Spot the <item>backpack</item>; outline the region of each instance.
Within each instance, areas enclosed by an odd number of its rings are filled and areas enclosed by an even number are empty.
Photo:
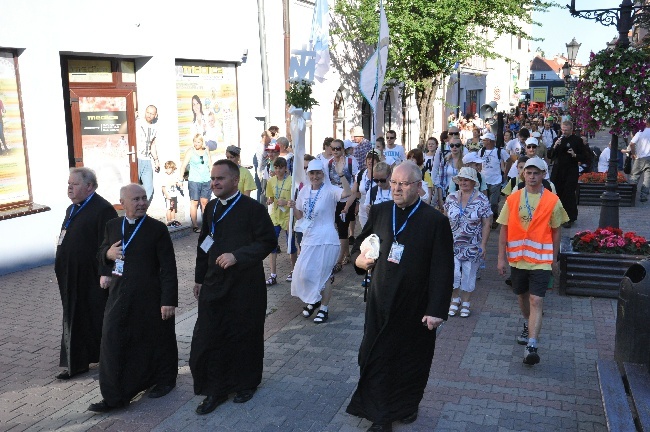
[[[498,161],[501,161],[501,152],[502,148],[498,147],[493,148],[497,150],[497,157]],[[484,157],[484,156],[486,149],[485,147],[482,147],[479,153],[480,153],[480,157]]]
[[[350,186],[352,186],[352,177],[353,179],[352,170],[352,158],[350,157],[347,158],[348,162],[348,171],[350,175],[350,178],[347,180],[351,183]],[[328,174],[330,172],[333,165],[333,158],[329,160],[328,165]]]

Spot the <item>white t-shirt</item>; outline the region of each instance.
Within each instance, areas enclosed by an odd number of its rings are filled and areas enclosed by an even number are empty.
[[[519,156],[521,149],[522,144],[518,138],[515,138],[507,143],[505,146],[505,150],[511,155],[515,155]]]
[[[145,119],[139,117],[136,121],[137,152],[137,158],[143,160],[152,160],[151,153],[151,144],[155,139],[157,135],[157,130],[156,125],[148,123]]]
[[[383,202],[390,201],[392,201],[392,194],[390,186],[387,190],[383,190],[380,188],[378,188],[374,203],[372,204],[379,204]],[[365,197],[364,205],[368,206],[370,205],[370,193],[368,192]]]
[[[326,184],[323,184],[321,191],[314,205],[313,211],[310,218],[313,222],[310,228],[303,235],[302,245],[308,245],[312,246],[325,244],[336,245],[340,245],[336,228],[334,223],[336,204],[340,199],[343,191],[338,187]],[[318,190],[312,190],[311,185],[306,185],[299,193],[296,202],[296,207],[303,212],[303,218],[307,218],[310,204],[316,197]]]
[[[558,137],[556,131],[551,128],[550,127],[547,131],[545,128],[541,130],[541,138],[544,144],[546,145],[547,149],[550,149],[557,138]]]
[[[610,153],[610,149],[611,148],[607,147],[601,153],[599,157],[598,164],[598,172],[607,172],[609,167]]]
[[[644,158],[650,156],[650,127],[646,127],[644,131],[640,131],[636,133],[630,142],[635,144],[635,153],[638,158]]]
[[[403,146],[399,145],[397,145],[393,148],[388,148],[388,146],[385,147],[383,154],[385,158],[392,157],[396,162],[396,164],[399,164],[406,159],[406,155]]]
[[[500,159],[498,153],[499,149],[495,148],[489,150],[484,148],[479,154],[484,160],[481,174],[485,181],[489,185],[502,184],[501,161],[506,161],[509,157],[508,153],[504,149],[500,149]]]

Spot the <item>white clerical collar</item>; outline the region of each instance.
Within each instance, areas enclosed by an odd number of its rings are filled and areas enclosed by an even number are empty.
[[[133,219],[130,218],[125,216],[125,217],[129,224],[131,224],[131,225],[135,224],[136,220],[135,218]]]
[[[238,190],[235,194],[226,199],[220,199],[219,197],[219,201],[220,201],[223,206],[224,204],[224,206],[228,204],[228,200],[229,201],[235,197],[239,194],[239,192]]]

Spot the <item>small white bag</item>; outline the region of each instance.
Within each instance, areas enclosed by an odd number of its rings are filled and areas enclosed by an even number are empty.
[[[379,256],[380,239],[376,234],[372,234],[366,238],[362,243],[360,247],[362,253],[366,252],[365,253],[365,257],[371,259],[377,259]]]

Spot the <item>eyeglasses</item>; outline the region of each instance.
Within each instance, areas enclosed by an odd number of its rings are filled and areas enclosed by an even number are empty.
[[[530,148],[536,148],[539,146],[535,145],[528,145],[525,147]]]
[[[380,178],[382,179],[373,178],[373,181],[380,183],[386,183],[387,179],[388,178]]]
[[[330,147],[332,151],[341,151],[342,149],[342,147]]]
[[[391,137],[387,136],[386,139],[389,140],[393,140],[397,138],[395,137]]]
[[[460,135],[460,132],[448,132],[448,135]]]
[[[419,182],[419,180],[408,182],[403,181],[399,182],[392,180],[389,181],[389,182],[391,186],[395,187],[399,187],[402,188],[411,185],[411,184]]]
[[[204,156],[199,156],[200,158],[200,163],[203,164],[204,164]]]
[[[461,146],[461,144],[450,144],[450,148],[460,148]]]

